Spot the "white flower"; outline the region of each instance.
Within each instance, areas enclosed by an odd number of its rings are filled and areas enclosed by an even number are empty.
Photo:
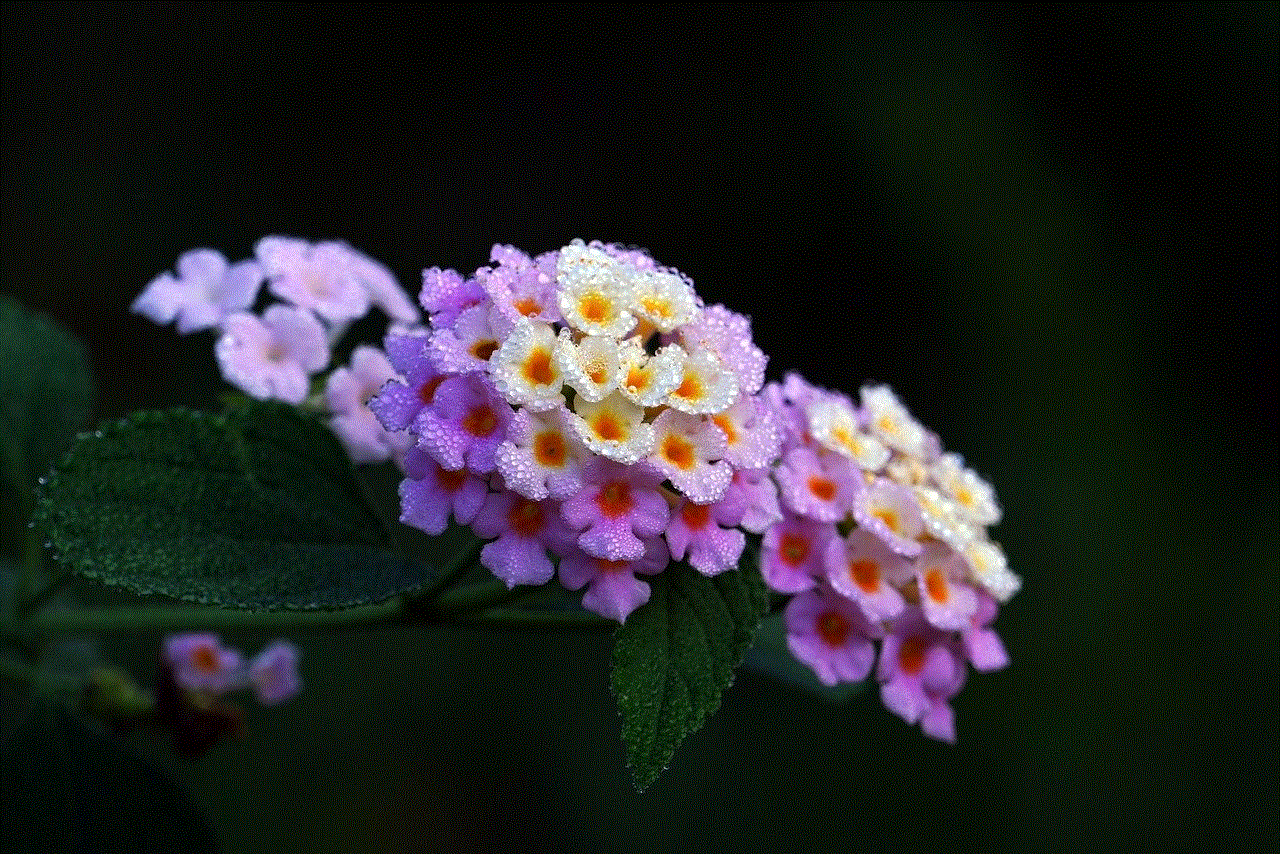
[[[599,402],[617,388],[619,372],[619,345],[613,338],[599,336],[587,336],[575,343],[569,330],[561,328],[553,353],[554,366],[563,376],[563,382],[576,390],[578,398],[591,402]]]
[[[995,542],[979,539],[971,542],[962,549],[961,553],[969,567],[971,577],[1001,603],[1008,601],[1021,587],[1021,579],[1008,568],[1007,559],[1002,549]]]
[[[719,413],[731,405],[738,396],[739,390],[735,375],[721,362],[720,358],[709,350],[698,350],[689,354],[685,361],[680,385],[669,394],[665,402],[669,407],[690,414],[708,414]]]
[[[658,406],[681,384],[686,353],[679,345],[671,344],[650,355],[633,337],[624,341],[618,349],[618,385],[620,393],[631,402],[644,407]]]
[[[557,302],[562,318],[573,328],[588,335],[621,338],[635,326],[637,320],[630,310],[634,300],[633,274],[600,249],[572,244],[562,249],[557,263]]]
[[[812,402],[804,411],[809,431],[815,440],[825,448],[852,460],[865,470],[875,472],[882,468],[890,457],[890,452],[880,440],[859,429],[857,414],[848,402],[835,396],[828,396]]]
[[[624,464],[631,465],[650,455],[654,444],[654,428],[643,421],[644,410],[614,392],[599,402],[591,402],[579,397],[574,400],[574,413],[570,421],[577,436],[590,450],[600,455]]]
[[[490,372],[496,388],[508,402],[514,405],[523,405],[534,411],[544,411],[558,407],[565,402],[561,391],[564,378],[554,358],[556,339],[551,325],[539,322],[522,322],[490,358]]]
[[[921,424],[914,419],[888,386],[868,386],[861,389],[861,400],[870,431],[877,436],[888,446],[910,456],[924,458],[927,450],[927,433]]]

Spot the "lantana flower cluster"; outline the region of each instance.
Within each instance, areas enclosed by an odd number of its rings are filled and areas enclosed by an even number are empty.
[[[885,706],[911,724],[919,722],[928,736],[955,741],[954,715],[949,700],[962,688],[969,663],[980,672],[998,669],[1008,664],[1006,650],[990,626],[1000,602],[1006,602],[1020,587],[1020,579],[1009,570],[1004,553],[985,530],[1002,517],[992,487],[953,453],[945,453],[937,436],[917,422],[887,386],[864,386],[857,403],[841,393],[820,389],[793,374],[764,388],[764,396],[783,427],[782,454],[772,473],[779,490],[782,518],[764,533],[760,564],[765,582],[778,593],[793,594],[784,614],[789,649],[826,684],[861,681],[871,673],[880,643],[877,673]]]
[[[422,315],[386,267],[338,240],[312,243],[293,237],[267,236],[256,243],[255,257],[231,264],[221,252],[203,247],[181,255],[174,273],[164,272],[149,283],[130,308],[159,324],[174,323],[182,335],[211,329],[218,333],[214,351],[224,379],[252,397],[301,404],[312,399],[312,378],[330,366],[333,347],[350,325],[377,306],[395,324],[418,324]],[[356,463],[369,463],[394,458],[401,460],[407,447],[402,438],[388,435],[367,408],[367,401],[396,373],[382,351],[374,347],[360,346],[353,352],[350,367],[338,367],[328,377],[323,396],[317,395],[313,405],[328,412],[330,425]],[[257,314],[253,309],[260,299],[264,282],[270,295],[278,299]]]
[[[444,531],[450,517],[491,541],[481,550],[480,561],[509,586],[545,584],[556,575],[568,589],[586,588],[581,604],[597,614],[621,621],[648,599],[650,586],[636,576],[660,573],[674,557],[711,576],[736,566],[746,543],[743,529],[761,531],[770,517],[767,467],[779,452],[781,435],[773,414],[761,398],[766,358],[752,341],[749,320],[718,305],[704,306],[686,275],[657,264],[646,252],[613,244],[579,242],[533,257],[511,246],[495,245],[489,265],[468,276],[435,267],[426,271],[420,301],[428,315],[429,327],[387,337],[387,355],[404,380],[390,382],[369,404],[387,431],[404,431],[413,438],[400,491],[403,521],[434,535]]]
[[[400,487],[401,521],[436,536],[454,520],[486,540],[479,561],[509,587],[559,582],[583,593],[583,607],[620,623],[649,599],[645,580],[680,559],[708,577],[739,566],[748,533],[761,536],[761,575],[774,594],[790,597],[783,614],[789,650],[826,685],[862,681],[875,672],[885,706],[935,739],[956,740],[951,700],[965,683],[968,667],[987,672],[1008,665],[1008,654],[990,624],[1022,584],[986,530],[1002,517],[992,487],[913,417],[887,386],[865,386],[857,399],[815,386],[796,374],[765,386],[766,355],[752,341],[750,319],[719,305],[704,305],[687,276],[635,248],[582,240],[533,257],[511,246],[494,245],[489,264],[466,276],[449,269],[427,269],[418,301],[426,322],[387,269],[343,243],[266,237],[251,259],[232,264],[212,249],[190,251],[141,293],[132,310],[185,332],[217,328],[216,354],[225,379],[251,395],[319,408],[356,463],[394,459],[406,473]],[[186,689],[216,693],[253,683],[272,697],[296,690],[296,651],[274,646],[272,683],[209,634],[171,638],[168,658]],[[374,305],[394,323],[382,349],[362,345],[328,377],[323,394],[311,393],[312,378],[329,366],[332,345]],[[253,314],[263,282],[279,302]]]

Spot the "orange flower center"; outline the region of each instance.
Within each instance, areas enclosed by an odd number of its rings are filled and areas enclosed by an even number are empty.
[[[698,378],[691,374],[686,374],[681,384],[672,394],[686,400],[696,400],[702,397],[704,393],[702,385]]]
[[[949,598],[949,587],[942,571],[934,566],[925,573],[925,584],[926,592],[933,601],[944,604]]]
[[[539,314],[542,310],[541,304],[532,297],[527,296],[515,301],[514,306],[520,314],[527,317]]]
[[[508,520],[512,530],[525,537],[533,537],[543,528],[544,524],[543,508],[538,502],[524,498],[518,498],[514,503],[508,515]]]
[[[601,573],[611,573],[624,571],[628,568],[631,562],[624,560],[609,560],[598,557],[595,561],[596,568]]]
[[[625,481],[613,481],[604,485],[596,497],[595,501],[602,514],[607,517],[616,517],[626,514],[634,505],[630,491],[630,484]]]
[[[538,385],[551,385],[555,378],[551,366],[551,355],[547,350],[539,348],[533,351],[526,360],[523,367],[524,376],[532,383]]]
[[[837,492],[836,485],[833,481],[828,478],[817,476],[811,476],[808,481],[808,486],[811,493],[821,500],[829,502],[833,500]]]
[[[461,469],[454,471],[449,471],[437,466],[436,480],[439,486],[444,490],[448,492],[456,492],[463,485],[466,475],[466,469]]]
[[[901,534],[901,521],[899,516],[895,511],[887,509],[880,509],[873,511],[872,515],[884,522],[887,527],[895,534]]]
[[[624,386],[634,393],[638,393],[648,387],[650,383],[649,375],[644,371],[638,367],[630,367]]]
[[[727,438],[727,444],[732,445],[736,444],[738,440],[738,436],[732,422],[728,416],[723,414],[712,415],[711,419],[725,434]]]
[[[692,444],[686,440],[674,434],[669,434],[664,440],[662,448],[662,454],[677,467],[686,471],[694,467],[696,458]]]
[[[474,436],[481,438],[487,437],[497,429],[498,423],[496,415],[488,405],[482,404],[473,408],[462,421],[462,425],[465,430]]]
[[[579,301],[579,308],[582,315],[585,319],[594,323],[603,322],[609,315],[611,304],[603,295],[595,292],[586,295]]]
[[[213,647],[207,645],[196,647],[192,652],[192,661],[198,671],[205,673],[217,673],[220,669],[219,661]]]
[[[563,436],[557,431],[549,430],[538,434],[534,441],[534,456],[538,463],[545,467],[559,468],[564,465],[567,453]]]
[[[901,670],[910,675],[917,675],[924,668],[927,646],[923,638],[919,636],[912,636],[902,641],[898,653],[898,663]]]
[[[476,358],[483,361],[487,361],[499,345],[497,341],[485,339],[481,339],[474,342],[470,349],[470,353]]]
[[[423,404],[428,405],[432,403],[435,393],[438,387],[443,381],[446,378],[442,375],[430,379],[421,386],[418,393],[419,398]]]
[[[865,558],[854,560],[849,563],[849,572],[850,576],[860,589],[869,594],[875,594],[880,588],[880,576],[879,565],[875,562]]]
[[[792,533],[783,534],[779,547],[779,556],[783,562],[793,567],[798,566],[806,560],[809,554],[810,546],[808,539],[801,535]]]
[[[710,505],[700,505],[690,502],[686,502],[681,509],[681,515],[687,527],[692,530],[699,530],[707,526],[710,519]]]
[[[607,441],[619,441],[624,440],[627,434],[619,420],[611,413],[605,412],[597,415],[591,425],[598,437]]]
[[[851,629],[849,622],[843,615],[833,611],[827,611],[819,615],[816,622],[816,627],[819,635],[823,642],[829,646],[834,647],[843,646],[847,639]]]

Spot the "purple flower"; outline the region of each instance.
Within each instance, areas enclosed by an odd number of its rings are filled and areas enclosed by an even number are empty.
[[[384,341],[387,357],[395,371],[406,378],[404,382],[394,381],[386,383],[369,403],[370,409],[388,431],[405,430],[414,425],[422,409],[432,402],[436,389],[447,376],[436,371],[426,354],[427,336],[411,334],[387,336]]]
[[[920,723],[924,732],[934,738],[952,743],[956,740],[954,714],[948,702],[963,686],[965,679],[965,663],[959,642],[952,633],[942,632],[928,624],[919,608],[911,607],[901,615],[883,642],[877,674],[881,684],[881,696],[886,707],[910,724]]]
[[[258,700],[265,705],[275,705],[290,699],[301,690],[302,685],[298,670],[299,650],[295,645],[287,641],[277,640],[267,646],[251,662],[248,669],[248,675]]]
[[[793,512],[824,522],[837,522],[843,520],[848,513],[858,492],[857,474],[843,458],[832,455],[819,456],[811,449],[800,447],[787,452],[781,464],[774,470],[785,505]]]
[[[844,682],[857,682],[867,677],[874,663],[875,651],[871,640],[882,634],[864,618],[858,606],[826,588],[801,592],[787,604],[784,613],[788,647],[796,658],[811,668],[820,681],[829,686]]]
[[[796,593],[812,588],[816,583],[816,579],[824,573],[824,559],[828,542],[837,535],[834,525],[819,522],[789,513],[784,513],[782,520],[768,528],[763,536],[760,556],[763,579],[770,588],[781,593]]]
[[[168,636],[163,643],[164,659],[171,667],[177,684],[189,691],[219,695],[244,686],[245,681],[244,662],[240,651],[222,646],[219,635],[208,633],[188,633]]]
[[[419,431],[418,447],[427,452],[447,470],[457,470],[466,467],[477,474],[486,474],[494,469],[496,449],[505,437],[512,415],[511,408],[496,391],[487,378],[478,374],[468,374],[464,376],[447,378],[436,388],[431,404],[421,412],[414,426]]]
[[[499,266],[477,270],[477,280],[497,310],[513,325],[524,318],[553,322],[561,320],[556,295],[556,252],[543,253],[533,260],[521,250],[507,245],[494,245],[489,259]]]
[[[587,584],[588,588],[582,599],[583,607],[602,616],[623,622],[631,612],[648,601],[651,591],[649,585],[635,577],[635,573],[657,574],[665,568],[670,558],[666,545],[661,539],[656,537],[645,541],[642,555],[636,560],[611,560],[595,557],[577,549],[562,558],[559,567],[559,580],[566,588],[576,590]]]
[[[408,452],[405,462],[406,477],[400,482],[399,491],[401,506],[400,521],[435,536],[441,533],[447,528],[450,512],[460,525],[471,524],[489,491],[485,481],[465,469],[451,471],[443,469],[435,460],[415,447]]]
[[[995,632],[988,627],[994,621],[998,608],[995,600],[984,591],[979,591],[976,611],[971,618],[969,626],[962,632],[961,639],[967,658],[977,671],[987,672],[1001,669],[1009,664],[1009,656],[1001,640]]]
[[[333,417],[329,421],[330,427],[340,439],[355,463],[379,462],[393,456],[402,456],[413,443],[413,439],[405,434],[389,434],[366,404],[384,385],[398,375],[384,352],[373,347],[361,346],[354,351],[350,369],[343,367],[336,369],[328,378],[325,397],[326,405]]]
[[[511,588],[519,584],[540,585],[550,580],[555,571],[546,553],[548,549],[560,555],[575,551],[574,535],[559,515],[559,501],[534,501],[511,492],[489,493],[472,523],[473,530],[483,538],[498,537],[496,541],[486,544],[481,551],[480,562]]]
[[[178,331],[183,334],[217,326],[228,314],[250,308],[254,302],[264,277],[263,270],[256,261],[248,260],[230,266],[221,253],[211,249],[195,249],[182,255],[177,262],[178,277],[166,272],[154,279],[134,301],[130,309],[159,324],[168,324],[176,319]]]
[[[277,304],[269,307],[261,318],[249,313],[235,313],[224,321],[215,351],[224,379],[258,399],[277,399],[297,405],[306,398],[309,388],[309,375],[322,369],[329,362],[329,351],[323,328],[310,312]]]
[[[672,557],[679,560],[686,557],[689,564],[704,575],[712,576],[737,566],[745,545],[745,534],[734,527],[742,517],[739,509],[723,503],[696,504],[686,499],[672,516],[665,535]]]
[[[461,311],[483,302],[487,295],[475,279],[465,279],[454,270],[442,270],[436,266],[423,271],[423,284],[418,301],[428,313],[433,329],[452,327]]]
[[[669,520],[671,509],[658,490],[663,476],[638,467],[628,466],[603,458],[596,458],[583,468],[584,488],[575,496],[565,501],[561,509],[562,516],[571,527],[581,532],[577,545],[590,556],[610,561],[628,561],[640,559],[646,552],[644,538],[655,537],[663,532]]]

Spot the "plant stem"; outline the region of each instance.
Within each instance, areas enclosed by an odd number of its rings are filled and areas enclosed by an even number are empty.
[[[568,629],[599,630],[614,629],[618,625],[615,621],[584,611],[541,611],[495,608],[476,613],[462,614],[452,619],[455,624],[520,629]]]
[[[290,612],[286,611],[264,612],[239,611],[197,607],[131,607],[49,610],[34,615],[25,622],[35,631],[56,634],[128,632],[133,631],[169,631],[187,629],[282,629],[297,630],[352,627],[377,623],[394,622],[404,617],[405,607],[402,599],[394,598],[383,603],[337,611]]]

